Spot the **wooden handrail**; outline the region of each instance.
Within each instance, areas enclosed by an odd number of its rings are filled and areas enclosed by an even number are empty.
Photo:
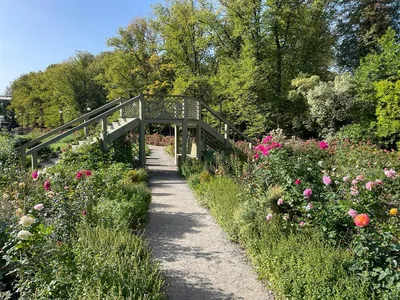
[[[22,145],[18,148],[23,149],[24,149],[29,147],[55,134],[62,130],[66,129],[70,127],[76,123],[80,121],[82,121],[96,114],[108,109],[121,101],[125,102],[130,100],[134,98],[132,98],[127,100],[121,100],[121,98],[117,98],[117,99],[110,102],[100,107],[73,120],[68,122],[49,132],[27,143]]]
[[[96,116],[88,121],[74,127],[69,130],[54,137],[26,151],[26,155],[28,155],[36,152],[73,133],[76,131],[81,129],[89,125],[97,122],[102,119],[123,108],[133,102],[139,99],[141,97],[140,95],[125,101],[121,104],[112,108],[101,114]]]
[[[206,109],[217,118],[219,119],[226,124],[234,131],[241,136],[254,145],[256,145],[256,142],[252,139],[248,137],[248,136],[241,132],[233,125],[226,119],[212,109],[206,104],[203,102],[198,100],[201,106],[202,106]]]

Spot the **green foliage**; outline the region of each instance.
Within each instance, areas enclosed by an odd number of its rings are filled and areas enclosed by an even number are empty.
[[[395,31],[393,29],[389,29],[385,35],[380,38],[377,45],[378,49],[365,57],[361,62],[360,67],[355,71],[355,76],[357,95],[356,110],[358,113],[359,119],[368,121],[375,120],[375,114],[378,100],[376,90],[376,84],[381,81],[389,81],[393,83],[399,80],[400,58],[400,45],[397,40]]]
[[[71,299],[159,299],[165,299],[165,294],[160,290],[163,284],[163,280],[158,265],[154,263],[150,253],[146,245],[141,238],[131,234],[128,230],[124,229],[119,230],[110,228],[97,227],[93,228],[81,227],[78,233],[78,238],[73,246],[73,250],[77,267],[76,284],[73,288],[70,294]]]
[[[41,127],[56,127],[75,118],[80,114],[86,111],[87,107],[94,109],[104,104],[106,99],[105,91],[101,85],[97,84],[94,80],[95,75],[99,72],[93,65],[94,59],[94,55],[84,52],[78,52],[76,56],[61,64],[50,65],[45,71],[33,72],[23,75],[14,81],[11,85],[12,99],[11,106],[15,113],[18,123],[22,126]]]
[[[112,160],[133,165],[134,161],[133,156],[132,145],[132,141],[130,140],[130,136],[129,134],[125,134],[119,137],[111,143],[109,151],[109,154]]]
[[[333,138],[333,140],[342,141],[347,140],[353,143],[364,142],[364,143],[370,141],[374,143],[378,143],[378,138],[375,133],[376,129],[374,124],[369,125],[369,124],[364,125],[362,124],[353,124],[342,127]]]
[[[271,224],[265,224],[265,210],[267,206],[254,206],[255,199],[243,192],[243,187],[233,180],[224,176],[215,176],[210,181],[194,186],[197,195],[200,201],[209,208],[212,214],[231,239],[240,241],[247,251],[255,264],[260,275],[271,283],[275,292],[287,299],[340,299],[369,298],[368,284],[363,284],[353,275],[348,273],[346,267],[352,260],[351,254],[346,251],[331,246],[323,241],[322,233],[310,231],[286,235],[278,219]],[[269,193],[269,200],[278,198],[283,191],[279,189]],[[190,179],[197,175],[191,175]]]
[[[145,294],[152,299],[165,299],[161,287],[163,283],[158,265],[152,261],[150,254],[140,237],[132,235],[132,231],[141,227],[147,219],[147,212],[151,197],[149,190],[144,183],[135,183],[136,179],[146,179],[146,171],[130,172],[130,165],[113,162],[101,151],[99,146],[81,147],[79,154],[66,153],[65,160],[44,172],[40,172],[38,178],[33,181],[30,174],[15,170],[9,173],[0,203],[3,208],[0,212],[0,245],[5,262],[0,269],[0,290],[2,297],[4,288],[12,292],[15,297],[18,289],[19,299],[81,299],[83,294],[87,299],[119,298],[143,298]],[[21,224],[22,215],[29,216],[33,224]],[[45,181],[50,181],[50,186],[45,192],[44,185]],[[96,259],[92,256],[96,251]]]
[[[202,173],[200,172],[206,169],[205,163],[201,161],[196,159],[189,159],[189,158],[183,163],[182,163],[179,169],[180,174],[185,177],[191,177],[189,176],[193,174]]]
[[[211,212],[232,239],[237,240],[244,245],[255,263],[262,277],[268,279],[282,296],[291,299],[351,299],[356,298],[397,299],[399,292],[399,235],[400,221],[397,208],[400,204],[398,200],[400,181],[395,170],[399,168],[398,153],[382,150],[369,143],[355,145],[346,140],[330,145],[313,141],[286,139],[281,135],[275,135],[280,144],[271,136],[265,137],[249,156],[254,161],[239,179],[240,184],[229,178],[220,175],[202,180],[204,173],[192,173],[188,180],[201,201]],[[368,214],[369,222],[361,228],[351,215],[354,214]],[[229,174],[227,171],[215,174]],[[222,160],[227,157],[222,156],[217,160]]]
[[[391,138],[398,141],[400,137],[400,121],[399,117],[400,109],[400,80],[393,83],[389,81],[381,81],[377,83],[375,87],[377,92],[377,96],[378,102],[376,110],[377,120],[377,134],[382,137]]]
[[[394,28],[398,34],[400,31],[399,18],[400,4],[394,0],[379,1],[373,0],[348,0],[338,2],[337,19],[337,32],[339,37],[336,44],[338,65],[345,70],[353,70],[358,67],[362,58],[374,51],[378,49],[378,39],[382,37],[390,26]]]
[[[302,117],[300,114],[299,119],[294,119],[294,125],[300,129],[304,126],[311,131],[315,130],[324,136],[334,133],[342,125],[351,121],[355,91],[353,80],[350,74],[346,73],[335,77],[333,81],[324,82],[317,76],[313,76],[309,78],[302,77],[292,80],[292,86],[296,89],[290,92],[289,97],[295,101],[302,96],[307,104],[307,109]]]
[[[125,184],[127,185],[140,182],[146,182],[148,177],[147,171],[144,169],[134,169],[132,170],[131,170],[125,174],[123,179]]]

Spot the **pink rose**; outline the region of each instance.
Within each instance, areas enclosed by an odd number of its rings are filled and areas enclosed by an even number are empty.
[[[301,182],[301,180],[299,179],[297,179],[293,182],[297,185],[299,185]]]
[[[350,194],[353,196],[357,196],[359,193],[358,189],[356,188],[358,187],[352,186],[350,189]]]
[[[85,170],[85,175],[88,177],[92,175],[92,172],[89,170]]]
[[[46,180],[44,183],[44,189],[47,191],[51,189],[51,185],[49,180]]]
[[[332,181],[329,176],[323,176],[323,183],[327,186],[331,184],[332,182]]]
[[[35,210],[40,211],[44,208],[44,205],[42,204],[36,204],[34,207]]]
[[[353,209],[349,209],[348,214],[350,216],[353,218],[357,215],[357,211]]]
[[[366,183],[366,186],[365,184],[366,189],[371,191],[374,186],[374,182],[370,181]]]
[[[303,194],[305,197],[306,198],[310,198],[312,195],[312,189],[310,188],[308,188],[304,190]]]
[[[313,203],[311,202],[307,204],[306,209],[308,211],[312,209],[313,207]]]
[[[34,172],[33,171],[31,175],[33,179],[37,179],[38,175],[38,173],[39,172],[35,171]]]
[[[273,216],[272,214],[268,214],[266,217],[266,221],[271,221]]]
[[[356,175],[356,180],[361,181],[365,180],[365,177],[362,175],[358,175],[357,177]]]
[[[271,136],[268,136],[264,137],[264,138],[262,142],[264,144],[266,144],[272,140],[274,138]]]
[[[299,224],[300,227],[303,227],[305,224],[304,220],[303,222],[302,220]]]
[[[82,177],[83,173],[80,171],[79,170],[76,174],[76,179],[80,179]]]
[[[392,169],[388,170],[389,169],[385,168],[384,171],[385,176],[391,179],[395,178],[397,175],[396,171]]]
[[[358,184],[358,182],[356,179],[352,180],[351,184],[352,183],[354,185]]]
[[[383,181],[379,179],[377,179],[376,181],[375,179],[375,184],[378,185],[382,185],[383,183]]]
[[[284,202],[282,198],[280,198],[279,200],[278,198],[277,205],[281,206],[279,205],[283,205]]]
[[[319,148],[321,149],[325,149],[329,148],[329,144],[323,141],[319,142]]]
[[[349,178],[347,177],[349,176],[345,176],[344,178],[343,176],[343,182],[347,182]]]

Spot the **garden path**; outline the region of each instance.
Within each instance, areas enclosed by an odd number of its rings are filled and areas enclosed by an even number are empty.
[[[207,210],[198,204],[193,193],[184,179],[180,177],[172,159],[165,151],[163,147],[150,146],[151,154],[147,159],[147,163],[149,171],[149,183],[152,195],[152,200],[149,213],[149,221],[146,231],[146,236],[154,252],[155,258],[161,262],[167,285],[167,295],[169,299],[179,300],[244,299],[246,300],[274,299],[273,295],[265,289],[261,282],[257,280],[257,275],[246,259],[244,253],[237,245],[230,242],[225,234]]]

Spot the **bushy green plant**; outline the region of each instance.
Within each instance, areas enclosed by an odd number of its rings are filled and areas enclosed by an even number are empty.
[[[204,170],[206,169],[206,165],[201,161],[196,159],[188,158],[187,159],[184,163],[182,163],[179,169],[180,174],[186,177],[188,177],[193,174],[199,173]]]
[[[165,299],[165,295],[161,290],[163,283],[160,269],[157,264],[153,261],[150,253],[147,249],[147,246],[140,237],[133,235],[127,230],[119,230],[100,227],[91,228],[87,227],[81,227],[78,234],[79,238],[74,242],[73,251],[77,267],[76,282],[70,294],[70,299]]]
[[[0,270],[0,278],[7,272],[14,276],[14,290],[11,285],[5,286],[21,299],[82,299],[82,295],[102,299],[107,296],[124,298],[144,294],[153,295],[153,299],[163,298],[160,288],[162,282],[157,266],[150,260],[140,237],[135,237],[139,242],[127,245],[121,240],[121,246],[131,250],[128,267],[137,272],[129,276],[130,283],[135,282],[141,286],[125,286],[127,270],[115,281],[105,280],[114,285],[105,287],[105,282],[97,278],[85,277],[85,262],[79,261],[77,256],[81,251],[75,252],[80,243],[78,230],[110,230],[116,242],[122,235],[126,241],[126,232],[140,227],[146,220],[148,206],[151,198],[149,190],[144,183],[134,183],[128,173],[130,169],[129,165],[121,163],[110,164],[108,160],[104,162],[101,158],[108,158],[107,154],[92,146],[79,149],[81,156],[68,153],[66,163],[62,162],[50,169],[29,174],[23,171],[15,171],[5,182],[2,198],[2,207],[8,210],[0,210],[0,244],[8,270],[2,266]],[[116,250],[113,259],[122,266],[126,261],[121,248],[121,256],[117,257]],[[99,243],[97,239],[86,238],[92,243],[91,247],[97,247]],[[101,246],[105,251],[113,244],[107,245],[108,239]],[[138,173],[141,180],[145,178],[146,172],[142,170]],[[107,268],[105,264],[92,267],[93,272],[98,268]],[[0,292],[6,297],[3,291],[4,285],[0,284]],[[88,170],[87,166],[92,166],[96,169]],[[137,268],[132,268],[132,264],[136,264]],[[99,225],[104,229],[96,229]],[[110,267],[115,267],[114,262]],[[139,257],[131,254],[136,253]],[[149,286],[154,283],[154,287]]]
[[[148,175],[146,170],[144,169],[135,169],[131,170],[126,173],[125,174],[123,179],[126,184],[132,183],[145,182],[147,181]]]

